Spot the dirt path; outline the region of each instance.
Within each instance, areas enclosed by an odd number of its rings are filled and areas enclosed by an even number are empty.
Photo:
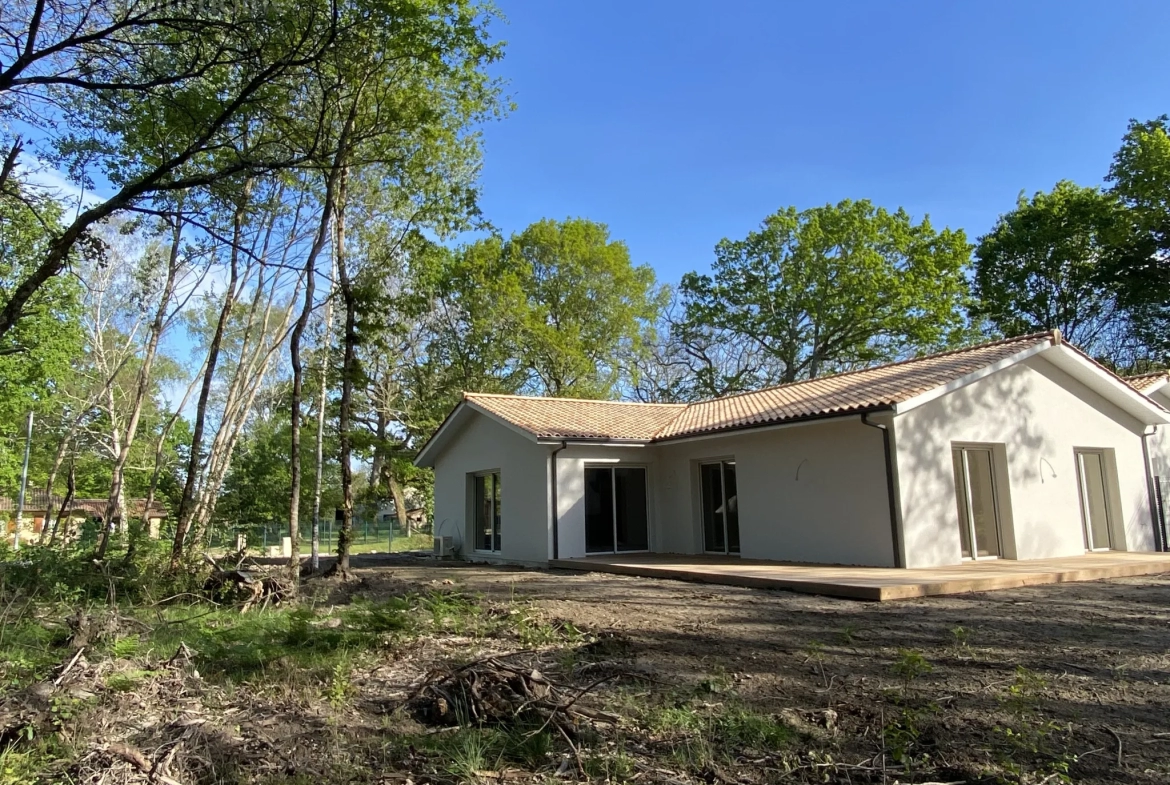
[[[411,586],[449,585],[499,601],[530,599],[549,616],[593,632],[614,631],[630,638],[637,664],[673,683],[724,683],[744,700],[824,737],[837,754],[859,759],[879,748],[874,734],[905,734],[906,755],[955,772],[956,781],[967,781],[985,767],[1003,763],[1005,748],[1045,764],[1043,771],[1021,781],[1048,781],[1152,783],[1170,782],[1170,576],[1121,579],[876,604],[795,594],[592,573],[526,570],[397,559],[360,565],[361,593],[372,598]]]

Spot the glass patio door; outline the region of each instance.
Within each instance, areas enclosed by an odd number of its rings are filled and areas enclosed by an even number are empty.
[[[700,464],[700,489],[704,544],[704,550],[712,553],[735,554],[740,553],[740,544],[738,518],[738,505],[735,460]]]
[[[992,451],[984,448],[953,448],[952,452],[963,559],[997,558],[1002,555]]]
[[[648,550],[648,501],[646,483],[646,469],[641,467],[585,467],[585,518],[586,552],[591,554],[642,551]]]
[[[1082,511],[1087,549],[1091,551],[1098,550],[1109,550],[1112,546],[1111,538],[1110,511],[1106,490],[1107,489],[1105,467],[1102,453],[1095,451],[1076,451]]]

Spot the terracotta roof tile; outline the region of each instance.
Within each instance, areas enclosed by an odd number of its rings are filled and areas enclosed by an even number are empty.
[[[649,442],[810,418],[858,413],[889,407],[946,384],[1037,345],[1060,341],[1053,332],[1018,337],[857,371],[817,378],[690,404],[653,404],[474,393],[464,393],[465,400],[540,438]]]
[[[1166,380],[1168,375],[1167,371],[1160,371],[1150,373],[1126,377],[1124,377],[1124,381],[1132,387],[1140,392],[1144,393]]]
[[[653,404],[558,398],[471,393],[464,393],[464,399],[541,438],[562,439],[606,439],[618,441],[649,441],[685,409],[686,404]]]
[[[1041,333],[971,347],[862,370],[797,382],[692,404],[674,421],[656,436],[659,440],[724,430],[729,430],[814,417],[863,412],[888,407],[939,387],[1041,343],[1052,343],[1053,333]]]

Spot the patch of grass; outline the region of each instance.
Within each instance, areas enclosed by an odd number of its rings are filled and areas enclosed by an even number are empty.
[[[49,620],[60,617],[46,612],[41,619],[34,615],[32,607],[28,606],[18,611],[13,611],[5,618],[0,617],[0,686],[12,689],[46,678],[61,661],[61,647],[69,637],[68,630],[62,625]]]
[[[796,732],[775,717],[755,710],[733,695],[716,704],[707,703],[696,697],[684,697],[663,705],[639,708],[637,700],[626,703],[626,711],[635,711],[640,723],[648,730],[655,743],[666,747],[674,761],[691,769],[700,769],[717,760],[731,761],[745,750],[775,752],[784,749],[797,739]]]
[[[619,740],[604,750],[591,751],[583,760],[583,764],[586,774],[592,778],[602,779],[608,782],[621,783],[631,781],[637,772],[637,768],[633,757],[625,750],[623,741]]]
[[[105,684],[108,688],[117,692],[130,692],[134,691],[148,678],[153,675],[153,671],[141,670],[132,670],[119,673],[110,674],[105,679]]]

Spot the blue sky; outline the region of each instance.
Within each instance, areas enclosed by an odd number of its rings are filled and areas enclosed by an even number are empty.
[[[628,242],[634,261],[652,265],[664,282],[709,265],[714,244],[723,237],[741,238],[771,212],[790,204],[803,208],[847,198],[865,198],[979,236],[1013,205],[1019,192],[1048,189],[1061,178],[1094,185],[1102,181],[1130,117],[1148,119],[1170,111],[1169,3],[1137,0],[1037,2],[757,2],[496,0],[509,21],[494,28],[509,46],[497,70],[517,104],[515,113],[486,129],[482,208],[496,226],[509,233],[543,217],[581,216],[609,224],[613,236]]]

